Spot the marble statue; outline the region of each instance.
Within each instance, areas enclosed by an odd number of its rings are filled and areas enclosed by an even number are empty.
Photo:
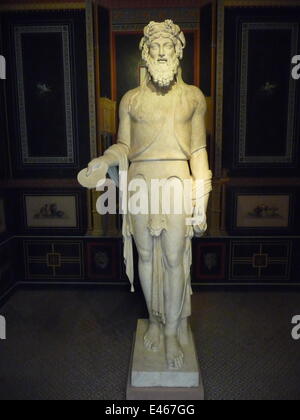
[[[164,341],[167,369],[181,369],[185,362],[184,347],[188,340],[189,320],[191,313],[191,291],[190,269],[192,261],[191,240],[195,231],[201,235],[207,230],[206,213],[209,196],[212,186],[212,174],[209,168],[206,146],[206,138],[205,119],[206,105],[205,97],[199,89],[183,82],[180,65],[186,43],[184,35],[180,28],[170,20],[162,22],[151,22],[145,27],[140,49],[148,71],[148,75],[140,86],[126,93],[120,104],[119,114],[120,118],[117,144],[113,145],[100,157],[90,162],[88,168],[79,174],[79,182],[86,187],[92,188],[109,173],[113,175],[112,169],[117,166],[124,171],[128,169],[128,182],[134,179],[143,179],[149,188],[153,178],[169,182],[175,179],[181,182],[185,180],[201,181],[202,189],[194,189],[193,201],[194,205],[191,214],[166,214],[161,210],[156,214],[126,214],[123,221],[124,253],[128,277],[133,284],[132,237],[139,253],[139,274],[149,313],[149,322],[148,329],[144,336],[145,351],[157,352]],[[187,218],[197,221],[197,224],[187,224]]]

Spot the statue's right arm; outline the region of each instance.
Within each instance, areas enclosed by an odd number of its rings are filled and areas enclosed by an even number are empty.
[[[120,103],[119,110],[119,125],[117,145],[121,148],[128,156],[130,148],[130,132],[131,134],[129,107],[132,91],[130,91],[125,94]],[[114,150],[116,145],[113,145],[105,151],[103,156],[100,157],[91,161],[88,167],[88,174],[92,173],[94,170],[99,168],[100,166],[104,166],[107,171],[109,167],[116,166],[119,164],[116,154],[113,150]]]

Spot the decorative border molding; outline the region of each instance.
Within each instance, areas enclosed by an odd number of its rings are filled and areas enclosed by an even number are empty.
[[[70,62],[71,61],[69,39],[69,28],[67,25],[57,26],[20,26],[18,25],[14,27],[15,54],[17,75],[17,81],[18,103],[20,122],[20,130],[21,144],[22,160],[23,164],[60,164],[64,163],[69,164],[75,162],[73,138],[74,139],[72,96],[71,71]],[[29,33],[35,34],[44,33],[58,33],[62,35],[63,63],[64,75],[66,126],[67,156],[63,157],[36,157],[30,156],[29,152],[27,128],[26,113],[25,88],[24,86],[23,63],[22,40],[22,35]]]
[[[178,7],[176,8],[191,7],[202,7],[212,2],[214,0],[101,0],[101,5],[108,8],[113,9],[120,9],[125,8],[129,9],[142,7],[145,8],[150,9],[162,7],[163,8],[173,8]]]
[[[136,31],[143,30],[145,25],[152,20],[160,20],[169,19],[171,15],[173,20],[183,29],[198,29],[200,22],[200,8],[173,8],[161,8],[147,9],[143,8],[131,9],[112,9],[112,27],[113,31]]]
[[[32,241],[25,240],[23,244],[24,259],[25,265],[25,276],[26,280],[35,280],[68,279],[74,279],[83,280],[84,276],[83,242],[79,242],[53,240],[34,240],[30,240]],[[62,257],[60,261],[61,263],[69,264],[67,263],[73,264],[77,263],[80,269],[80,273],[78,275],[74,274],[70,275],[57,275],[55,266],[48,267],[53,269],[53,275],[42,274],[38,274],[38,275],[30,273],[29,264],[34,263],[45,264],[47,267],[48,260],[47,255],[39,257],[31,257],[28,252],[30,244],[38,245],[38,243],[51,245],[52,251],[55,254],[55,246],[57,245],[61,246],[64,245],[68,246],[72,245],[78,247],[79,257]]]
[[[270,280],[270,283],[279,280],[286,280],[288,283],[290,280],[292,260],[292,254],[293,242],[291,241],[259,241],[236,241],[232,240],[230,246],[230,264],[229,281],[239,281],[251,279],[255,281],[259,282],[259,280]],[[258,276],[234,276],[233,269],[235,264],[253,264],[253,257],[244,258],[234,257],[234,247],[239,248],[240,246],[247,244],[252,246],[255,245],[260,248],[260,254],[265,253],[262,248],[265,246],[272,246],[277,245],[281,246],[285,245],[287,250],[287,257],[277,258],[269,258],[269,262],[272,266],[277,263],[286,264],[285,277],[279,276],[262,276],[262,268],[257,268],[258,272]]]
[[[287,139],[286,143],[287,147],[285,156],[246,156],[247,123],[248,81],[248,64],[249,30],[291,30],[292,35],[291,46],[291,54],[297,53],[298,43],[298,24],[292,23],[277,23],[257,22],[255,23],[242,23],[242,30],[241,57],[241,78],[240,93],[239,126],[239,151],[238,164],[256,163],[292,163],[294,156],[294,141],[295,129],[294,131],[295,118],[296,81],[290,78],[287,118]]]
[[[90,157],[93,158],[97,157],[97,129],[96,106],[95,81],[95,67],[94,44],[94,38],[93,5],[93,0],[86,0],[86,31],[87,53],[88,86],[89,108],[89,114],[90,136]]]
[[[123,32],[127,31],[130,32],[134,31],[139,31],[143,32],[144,26],[145,28],[145,23],[130,23],[126,24],[114,24],[113,29],[111,29],[115,32]],[[181,29],[186,30],[198,30],[199,28],[199,24],[195,23],[191,22],[193,23],[181,23],[180,25]]]

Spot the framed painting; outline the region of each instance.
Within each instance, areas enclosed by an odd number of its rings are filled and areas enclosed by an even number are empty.
[[[86,207],[86,191],[70,191],[62,193],[61,191],[45,190],[32,191],[24,192],[20,197],[22,201],[23,222],[20,228],[25,232],[39,233],[43,234],[47,233],[51,234],[78,234],[85,233],[87,228]]]
[[[242,194],[237,196],[236,209],[236,228],[288,228],[290,225],[290,205],[291,199],[290,195],[262,195]]]
[[[234,234],[258,235],[289,234],[297,234],[298,228],[295,218],[295,211],[299,198],[298,190],[289,188],[285,189],[273,188],[230,188],[227,197],[227,210],[227,223],[229,233]]]
[[[25,196],[27,226],[30,228],[76,228],[78,224],[77,221],[77,212],[76,197],[73,195],[59,196],[51,195],[33,196]]]

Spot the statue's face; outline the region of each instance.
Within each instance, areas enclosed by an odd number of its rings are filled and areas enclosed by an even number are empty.
[[[166,66],[168,62],[169,62],[173,59],[176,54],[175,49],[175,47],[171,39],[161,37],[156,40],[152,42],[150,46],[149,53],[153,61],[155,61],[162,66]]]
[[[158,84],[161,87],[165,87],[169,86],[172,81],[177,73],[179,64],[179,60],[177,56],[174,44],[170,37],[165,37],[161,36],[152,41],[149,47],[149,54],[148,59],[146,63],[150,74],[154,82]]]

